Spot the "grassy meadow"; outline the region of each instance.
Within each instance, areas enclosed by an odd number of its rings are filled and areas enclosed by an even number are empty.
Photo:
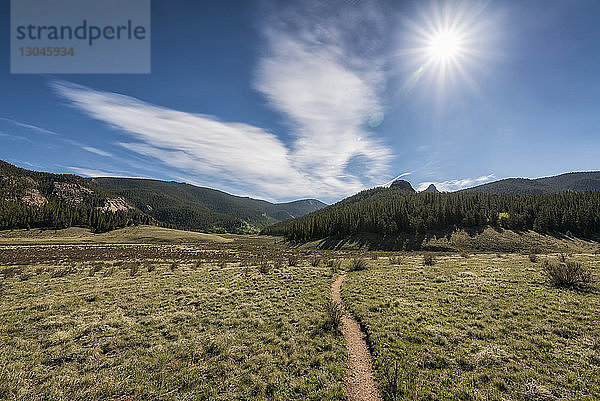
[[[19,400],[59,399],[64,400],[116,399],[197,400],[345,400],[342,384],[346,354],[342,338],[337,331],[324,325],[332,277],[328,269],[311,265],[285,266],[259,259],[242,262],[233,255],[222,255],[201,248],[198,253],[172,253],[171,247],[164,247],[165,258],[157,258],[155,248],[149,248],[146,254],[138,248],[106,247],[101,250],[106,260],[86,260],[91,256],[79,247],[27,248],[37,254],[35,263],[20,253],[3,269],[0,318],[0,399]]]
[[[437,256],[432,266],[424,266],[422,256],[406,256],[392,264],[381,263],[365,270],[350,273],[342,289],[342,296],[347,306],[366,329],[374,355],[376,377],[387,400],[600,400],[600,292],[594,287],[574,289],[553,287],[542,272],[543,259],[557,259],[548,255],[530,258],[522,255],[466,255]],[[591,269],[597,277],[600,270],[600,260],[596,255],[572,257]]]
[[[97,235],[81,229],[66,229],[55,233],[26,230],[0,233],[0,400],[347,400],[343,383],[348,357],[343,336],[331,323],[329,303],[332,283],[342,270],[349,271],[341,289],[346,308],[361,322],[373,354],[375,378],[386,400],[600,400],[600,256],[586,250],[596,244],[578,244],[568,259],[579,262],[592,272],[593,283],[573,288],[561,288],[552,284],[544,273],[545,260],[555,261],[558,255],[540,254],[447,252],[434,254],[431,265],[425,267],[423,254],[291,247],[278,238],[261,236],[209,235],[150,227],[134,227]],[[573,241],[562,241],[559,249],[573,247]]]

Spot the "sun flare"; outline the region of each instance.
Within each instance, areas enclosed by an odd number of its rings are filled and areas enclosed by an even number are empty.
[[[420,83],[433,84],[438,95],[448,88],[454,87],[458,84],[464,84],[477,92],[477,84],[474,78],[491,59],[496,51],[495,23],[485,16],[486,5],[477,7],[469,2],[449,2],[444,4],[434,3],[429,7],[423,7],[415,19],[405,19],[405,30],[403,34],[403,48],[399,53],[401,62],[407,67],[407,77],[402,87],[405,92],[409,93]]]
[[[427,48],[427,52],[432,59],[439,62],[446,62],[456,58],[460,54],[462,45],[460,35],[452,31],[444,31],[436,34],[432,37],[428,47]]]

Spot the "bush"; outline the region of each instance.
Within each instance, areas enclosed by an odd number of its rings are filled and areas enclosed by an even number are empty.
[[[337,275],[340,269],[341,265],[341,261],[333,259],[331,259],[328,261],[328,265],[330,269],[330,273],[332,277],[333,276]]]
[[[18,269],[15,267],[7,267],[2,270],[2,273],[3,277],[6,281],[6,279],[16,276]]]
[[[343,312],[342,311],[340,305],[330,300],[326,306],[326,311],[325,326],[327,329],[331,329],[335,330],[339,327],[342,321]]]
[[[173,261],[170,265],[170,270],[173,271],[177,270],[179,267],[179,263],[175,261]]]
[[[270,273],[271,269],[271,265],[266,260],[261,262],[260,261],[258,268],[260,273],[265,274],[266,274]]]
[[[322,261],[320,257],[315,257],[311,259],[311,264],[313,267],[317,267],[321,264],[321,260]]]
[[[537,263],[538,261],[538,256],[535,254],[530,254],[529,256],[529,260],[533,263]]]
[[[436,263],[435,258],[432,254],[427,254],[423,255],[423,265],[426,266],[432,266]]]
[[[140,265],[140,263],[138,262],[132,262],[128,264],[129,272],[130,277],[135,277],[139,271]]]
[[[297,266],[299,261],[298,257],[294,255],[290,255],[289,257],[288,255],[288,266],[292,267],[293,266]]]
[[[399,256],[390,256],[389,259],[389,263],[392,265],[399,265],[401,264],[403,259],[402,257],[398,255]]]
[[[573,287],[585,284],[591,283],[592,279],[590,271],[579,262],[571,261],[566,260],[566,258],[561,257],[558,263],[551,262],[546,260],[543,265],[543,270],[553,284],[559,287]]]
[[[356,257],[352,259],[349,267],[349,271],[358,271],[365,270],[368,266],[367,260],[361,257]]]

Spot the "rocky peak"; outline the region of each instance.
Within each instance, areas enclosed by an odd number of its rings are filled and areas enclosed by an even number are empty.
[[[426,189],[422,192],[431,193],[440,193],[440,192],[436,187],[434,184],[430,184],[427,189]]]
[[[390,187],[391,188],[399,189],[412,192],[416,192],[415,191],[412,186],[409,182],[405,180],[400,179],[393,182]]]

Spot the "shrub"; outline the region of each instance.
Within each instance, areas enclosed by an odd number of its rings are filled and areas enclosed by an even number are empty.
[[[415,365],[404,359],[390,358],[375,361],[375,369],[378,371],[381,378],[381,391],[384,399],[389,400],[412,400],[416,399],[417,387],[416,383],[417,371]]]
[[[266,274],[270,273],[271,269],[271,265],[266,260],[261,262],[260,262],[258,266],[259,272],[262,274]]]
[[[397,255],[398,256],[390,256],[389,259],[389,263],[393,265],[399,265],[402,263],[403,259],[401,256]]]
[[[129,275],[132,277],[136,276],[139,270],[140,266],[141,265],[137,262],[133,262],[128,265],[129,271]]]
[[[356,257],[352,259],[349,267],[349,271],[358,271],[365,270],[368,266],[367,260],[362,257]]]
[[[343,312],[340,305],[330,300],[326,306],[326,313],[325,324],[324,324],[327,329],[334,330],[338,329],[342,321]]]
[[[435,257],[431,254],[427,254],[423,255],[423,265],[426,266],[431,266],[435,265]]]
[[[32,276],[32,274],[31,273],[23,272],[19,275],[19,279],[22,281],[26,281],[29,280]]]
[[[538,259],[538,256],[535,254],[530,254],[529,256],[529,260],[533,263],[537,263]]]
[[[571,261],[566,260],[566,258],[560,257],[560,262],[556,263],[545,260],[543,266],[543,270],[553,284],[560,287],[573,287],[592,282],[591,272],[579,262]]]
[[[341,261],[333,259],[332,259],[328,261],[328,265],[330,269],[330,275],[333,276],[337,275],[341,267]]]
[[[5,280],[16,275],[18,270],[16,267],[7,267],[3,269],[2,272],[3,277]]]
[[[288,255],[288,266],[292,267],[293,266],[297,266],[299,261],[298,257],[294,255],[290,255],[289,257]]]
[[[321,264],[321,260],[322,261],[320,257],[316,256],[317,257],[313,257],[311,261],[311,264],[313,267],[317,267]]]
[[[173,271],[177,270],[179,267],[179,263],[175,261],[173,261],[170,265],[170,270]]]

